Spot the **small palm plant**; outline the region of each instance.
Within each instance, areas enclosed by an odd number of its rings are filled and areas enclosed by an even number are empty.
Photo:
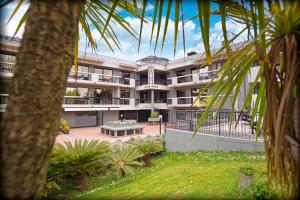
[[[121,144],[123,145],[116,145],[115,144],[114,149],[112,153],[111,152],[110,163],[113,169],[117,172],[119,176],[123,177],[130,174],[134,174],[133,167],[134,166],[140,166],[143,164],[137,161],[137,160],[141,155],[134,149],[129,145]]]
[[[133,140],[133,141],[129,143],[132,145],[133,149],[134,149],[142,155],[141,159],[143,160],[145,166],[150,166],[151,164],[152,157],[151,156],[152,154],[157,153],[163,151],[163,143],[161,139],[159,138],[152,138],[148,137],[150,138],[141,139],[141,138]]]
[[[74,143],[68,142],[64,142],[64,144],[56,144],[53,151],[52,156],[50,160],[50,166],[52,176],[59,177],[70,177],[74,178],[76,186],[79,190],[83,190],[87,187],[88,183],[88,175],[93,173],[105,165],[104,159],[108,156],[105,154],[109,152],[109,145],[105,142],[99,142],[99,140],[90,140],[92,141],[78,139]]]

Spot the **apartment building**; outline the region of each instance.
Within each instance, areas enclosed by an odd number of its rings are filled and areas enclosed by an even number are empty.
[[[202,89],[208,83],[225,61],[225,58],[221,57],[214,61],[212,67],[202,66],[205,61],[204,55],[190,52],[186,58],[170,61],[168,59],[154,56],[149,56],[135,62],[112,57],[96,55],[87,53],[80,53],[78,71],[76,75],[73,65],[69,75],[67,86],[62,107],[62,118],[66,119],[71,127],[97,126],[109,121],[121,119],[135,119],[141,122],[146,121],[150,115],[151,111],[157,111],[163,115],[164,120],[167,120],[169,110],[180,110],[195,109],[200,106],[203,106],[203,100],[214,92],[210,87],[206,91],[196,104],[192,105],[197,95]],[[2,36],[0,38],[0,75],[1,79],[0,96],[0,112],[4,113],[8,97],[7,86],[10,80],[13,76],[15,57],[20,41],[19,39]],[[254,80],[257,69],[255,67],[250,71],[248,80],[246,80],[240,92],[235,107],[236,111],[241,107],[246,95],[249,86]],[[222,108],[227,109],[231,108],[231,98]],[[184,118],[185,113],[183,112],[175,117]]]

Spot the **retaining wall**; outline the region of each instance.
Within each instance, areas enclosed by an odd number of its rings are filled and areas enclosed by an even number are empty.
[[[192,140],[193,132],[186,131],[174,129],[166,129],[165,137],[166,145],[166,150],[169,152],[188,152],[200,150],[219,151],[235,151],[258,152],[264,152],[264,146],[263,141],[259,140],[260,141],[246,140],[237,138],[233,138],[221,136],[211,135],[199,133],[196,134]]]

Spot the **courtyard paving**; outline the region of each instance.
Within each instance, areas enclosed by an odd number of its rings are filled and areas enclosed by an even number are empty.
[[[101,141],[115,142],[117,140],[125,141],[131,139],[129,138],[141,137],[152,136],[156,136],[160,134],[159,125],[151,125],[147,123],[138,123],[143,125],[144,127],[144,134],[127,136],[122,136],[116,137],[108,136],[102,133],[101,134],[100,128],[99,126],[91,127],[78,128],[74,128],[70,129],[70,134],[59,134],[56,138],[56,143],[64,143],[62,142],[67,141],[74,142],[76,138],[77,139],[86,139],[88,140],[97,139]],[[162,123],[162,127],[161,129],[163,134],[165,129],[164,128],[164,123]]]

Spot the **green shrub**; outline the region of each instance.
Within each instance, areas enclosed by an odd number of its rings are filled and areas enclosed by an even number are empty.
[[[110,150],[106,142],[100,142],[97,140],[90,140],[92,141],[78,139],[73,144],[70,142],[64,142],[64,145],[60,144],[56,144],[52,153],[50,161],[49,172],[49,176],[56,179],[65,178],[71,177],[78,189],[82,190],[86,188],[88,183],[88,178],[87,176],[96,172],[101,168],[105,166],[105,158],[107,158],[106,154]]]
[[[65,134],[68,134],[70,129],[70,128],[66,120],[62,119],[60,121],[60,131]]]
[[[126,145],[122,144],[120,145],[115,145],[112,152],[110,158],[109,156],[110,164],[111,166],[114,171],[116,171],[119,176],[123,177],[127,175],[134,174],[133,167],[134,166],[141,166],[142,164],[136,160],[141,156],[135,149],[133,149],[130,145]]]
[[[239,170],[239,172],[245,175],[250,176],[254,174],[254,172],[253,168],[249,167],[241,167]]]
[[[164,150],[163,147],[163,140],[160,138],[147,137],[143,139],[136,139],[131,142],[130,143],[135,150],[142,156],[142,159],[145,165],[146,166],[150,166],[152,158],[151,155],[152,154],[156,153],[161,152]]]
[[[264,182],[258,181],[245,188],[241,189],[239,194],[242,198],[249,199],[257,199],[261,200],[266,199],[277,199],[276,196],[277,198],[275,191],[274,192],[270,186],[269,186],[267,182]]]
[[[154,111],[152,111],[150,117],[151,118],[158,118],[159,114],[158,112]]]

